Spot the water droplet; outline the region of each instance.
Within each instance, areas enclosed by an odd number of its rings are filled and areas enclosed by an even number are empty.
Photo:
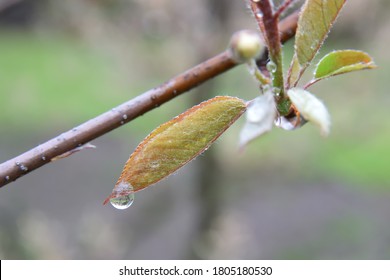
[[[266,66],[267,70],[271,73],[275,73],[277,69],[277,68],[276,64],[272,61],[269,61]]]
[[[125,114],[123,114],[122,119],[125,120],[129,117]]]
[[[5,176],[5,180],[8,181],[10,180],[10,177],[9,176]]]
[[[275,88],[272,88],[272,91],[274,95],[279,96],[281,92],[281,89],[277,87],[273,87]]]
[[[24,172],[28,171],[28,168],[21,163],[20,162],[16,162],[15,165],[19,167],[20,170]]]
[[[113,207],[117,209],[122,210],[126,209],[131,206],[134,201],[134,192],[133,188],[130,184],[125,182],[121,182],[116,188],[115,193],[116,197],[110,199],[110,202]]]

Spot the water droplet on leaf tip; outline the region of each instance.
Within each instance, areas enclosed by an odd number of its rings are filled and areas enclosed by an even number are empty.
[[[126,209],[130,207],[134,201],[134,193],[131,194],[122,196],[110,199],[110,202],[113,207],[117,209],[122,210]]]
[[[115,191],[118,195],[119,196],[110,199],[110,202],[113,207],[117,209],[122,210],[126,209],[130,207],[134,201],[134,192],[133,188],[130,184],[123,182],[121,182],[117,187]]]

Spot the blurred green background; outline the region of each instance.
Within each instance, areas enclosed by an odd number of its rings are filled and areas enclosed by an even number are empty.
[[[390,259],[390,134],[389,111],[390,99],[387,87],[390,71],[390,37],[389,0],[373,1],[356,0],[348,2],[319,56],[332,50],[352,48],[366,51],[373,56],[380,68],[336,77],[313,86],[311,91],[325,101],[332,116],[332,131],[328,138],[321,138],[317,129],[311,123],[296,131],[290,132],[277,129],[251,144],[242,154],[236,150],[238,135],[244,120],[239,120],[204,154],[174,175],[156,185],[136,194],[135,203],[125,212],[109,206],[102,207],[102,201],[111,191],[127,158],[141,140],[154,128],[201,101],[216,95],[234,95],[250,100],[258,94],[255,83],[242,65],[191,91],[93,142],[97,149],[84,151],[41,168],[0,190],[0,258],[5,259]],[[232,33],[241,29],[257,29],[244,1],[212,0],[187,1],[173,0],[146,1],[142,0],[0,0],[0,162],[5,161],[159,84],[211,56],[225,49]],[[293,43],[284,46],[286,68],[292,55]]]

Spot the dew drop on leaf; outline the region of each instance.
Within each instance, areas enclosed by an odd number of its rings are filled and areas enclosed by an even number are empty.
[[[126,209],[130,207],[134,201],[134,192],[133,188],[130,184],[123,182],[121,182],[117,187],[115,191],[114,189],[113,197],[109,200],[112,206],[117,209],[122,210]]]

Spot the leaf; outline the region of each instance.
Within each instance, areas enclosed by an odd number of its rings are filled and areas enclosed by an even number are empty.
[[[240,138],[239,145],[240,149],[244,148],[249,142],[257,138],[272,129],[276,115],[276,104],[271,90],[267,90],[263,95],[256,98],[249,103],[246,113],[246,122],[240,134]]]
[[[157,128],[143,140],[131,155],[125,165],[121,175],[117,182],[111,195],[106,199],[105,204],[112,198],[116,198],[120,193],[115,190],[122,185],[131,185],[134,192],[141,190],[161,180],[174,172],[207,149],[217,138],[241,116],[246,109],[246,102],[238,98],[226,96],[218,96],[195,106]]]
[[[328,136],[330,129],[330,116],[326,107],[316,96],[305,90],[300,88],[292,88],[287,91],[287,95],[288,95],[292,103],[302,116],[308,121],[313,123],[319,127],[323,136]]]
[[[328,54],[321,59],[316,68],[314,75],[315,79],[318,80],[341,74],[359,70],[367,69],[371,69],[376,67],[371,57],[366,53],[361,51],[355,50],[340,50],[338,51],[334,51]]]
[[[298,23],[295,41],[295,51],[291,66],[290,67],[290,74],[288,80],[289,85],[294,86],[296,85],[304,71],[313,59],[322,45],[330,29],[337,17],[346,0],[307,0],[302,8],[301,14]]]

